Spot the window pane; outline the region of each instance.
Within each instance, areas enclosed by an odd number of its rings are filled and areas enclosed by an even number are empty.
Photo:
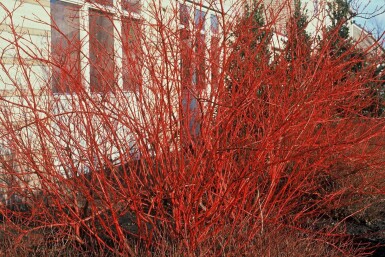
[[[212,14],[210,17],[210,22],[211,32],[215,34],[218,33],[219,27],[218,20],[217,16]]]
[[[180,23],[182,26],[183,24],[185,28],[188,28],[189,26],[189,18],[190,20],[189,11],[190,13],[188,6],[184,4],[181,4],[180,7],[180,13],[179,11],[180,17]]]
[[[205,30],[205,17],[206,13],[200,10],[196,9],[195,12],[194,23],[195,21],[195,27],[199,30]]]
[[[180,4],[179,14],[180,24],[184,26],[180,30],[180,54],[181,60],[180,58],[181,78],[181,84],[183,89],[190,88],[193,81],[192,64],[192,39],[189,28],[190,26],[190,8],[184,4]]]
[[[122,5],[124,10],[131,12],[138,13],[140,12],[141,5],[140,4],[140,0],[122,0]]]
[[[184,28],[180,30],[180,47],[181,61],[180,59],[181,67],[181,83],[183,88],[189,87],[191,86],[192,78],[192,71],[191,73],[192,65],[191,66],[192,62],[191,63],[192,55],[192,47],[190,33],[187,28]]]
[[[215,36],[212,36],[211,39],[210,49],[211,77],[211,84],[214,90],[215,90],[216,87],[217,89],[219,77],[219,68],[220,48],[220,42],[219,37]]]
[[[195,72],[197,74],[193,74],[196,76],[196,87],[198,91],[198,92],[206,87],[205,85],[206,81],[205,72],[206,74],[205,56],[206,58],[205,52],[206,48],[205,39],[205,35],[202,34],[198,31],[196,34],[195,57],[195,63],[196,67]]]
[[[182,118],[181,122],[182,128],[181,135],[183,144],[188,144],[192,141],[196,141],[199,137],[201,129],[201,113],[198,100],[190,90],[184,89],[186,90],[182,90]]]
[[[318,0],[314,0],[314,13],[317,14],[318,14],[318,6],[319,8],[318,4]]]
[[[114,61],[114,42],[113,33],[114,29],[112,20],[113,16],[110,14],[90,9],[90,22],[89,26],[90,46],[90,87],[92,92],[104,92],[112,90],[115,82]]]
[[[75,92],[81,89],[80,60],[80,47],[79,24],[79,6],[74,5],[57,1],[51,3],[52,28],[51,31],[51,45],[53,68],[53,93],[66,93]]]
[[[123,89],[126,90],[135,91],[140,87],[142,79],[142,70],[141,72],[142,63],[140,41],[140,22],[137,20],[126,18],[122,18],[122,34],[123,56],[123,63],[122,67],[123,81]]]

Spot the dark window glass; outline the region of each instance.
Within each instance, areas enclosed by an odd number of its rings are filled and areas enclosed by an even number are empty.
[[[319,3],[318,5],[318,0],[314,0],[314,13],[317,14],[318,14],[318,10],[319,6],[318,7]]]
[[[219,37],[213,35],[211,38],[210,50],[211,76],[211,81],[212,87],[215,89],[217,87],[219,78],[219,68],[220,48],[220,42]]]
[[[188,6],[187,6],[183,4],[181,4],[180,7],[180,13],[179,11],[180,19],[180,23],[182,26],[183,24],[185,28],[188,28],[189,26],[189,21],[190,17],[189,16],[189,11],[190,13]]]
[[[215,34],[218,33],[219,29],[219,25],[217,16],[212,14],[210,17],[210,24],[211,32]]]
[[[180,24],[184,26],[180,31],[180,43],[181,61],[180,59],[181,65],[181,78],[182,88],[186,88],[191,86],[192,78],[191,66],[192,62],[192,50],[191,37],[189,28],[190,24],[189,12],[189,7],[181,3],[179,12],[180,20]]]
[[[52,28],[51,31],[51,58],[53,66],[52,89],[54,93],[69,93],[79,91],[81,87],[80,58],[80,48],[79,23],[79,6],[74,5],[58,1],[52,1],[51,5]]]
[[[89,25],[90,49],[90,87],[92,92],[102,92],[111,91],[116,81],[114,69],[114,38],[113,33],[114,29],[113,24],[113,18],[112,14],[90,9]]]
[[[205,63],[205,51],[206,47],[205,42],[205,36],[202,32],[205,28],[205,17],[206,13],[198,9],[195,9],[195,14],[194,19],[196,31],[195,38],[195,53],[194,58],[195,70],[193,76],[193,83],[196,85],[197,93],[205,87],[205,72],[206,68]]]
[[[130,12],[139,13],[141,8],[140,1],[141,0],[122,0],[122,3],[123,9]]]
[[[195,28],[198,30],[205,30],[205,17],[206,13],[200,10],[196,9],[195,12],[194,20],[195,24]]]
[[[197,74],[195,66],[196,59],[196,54],[194,51],[194,40],[192,31],[190,31],[190,11],[188,6],[181,4],[179,12],[180,24],[184,26],[180,29],[180,52],[181,74],[182,114],[182,123],[181,139],[187,148],[190,144],[197,139],[200,133],[200,125],[199,104],[196,95]],[[194,21],[200,20],[197,17]]]
[[[133,91],[137,90],[140,86],[142,81],[142,73],[141,69],[142,65],[142,57],[140,43],[140,22],[137,20],[127,18],[123,18],[122,23],[122,35],[123,57],[122,69],[123,79],[123,89]]]
[[[191,86],[192,78],[192,70],[191,72],[192,66],[192,56],[193,58],[192,51],[190,32],[186,29],[182,29],[180,32],[180,39],[181,65],[181,76],[182,86],[185,87],[189,87]]]
[[[196,79],[194,82],[196,86],[196,89],[199,91],[205,88],[206,78],[206,66],[205,61],[206,57],[205,52],[206,48],[205,39],[205,35],[200,33],[199,30],[196,34],[196,39],[195,37],[196,42],[195,47],[195,74]]]
[[[219,31],[219,24],[218,19],[216,15],[212,14],[210,17],[210,26],[212,35],[211,37],[210,48],[211,80],[211,84],[214,89],[216,88],[218,84],[219,74],[219,67],[220,47],[220,43],[218,35],[217,35]]]

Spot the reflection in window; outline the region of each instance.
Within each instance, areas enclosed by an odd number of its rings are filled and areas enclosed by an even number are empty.
[[[206,13],[198,9],[196,9],[195,12],[194,20],[195,24],[197,30],[205,30],[205,17]]]
[[[188,28],[189,26],[189,14],[190,10],[189,10],[188,6],[187,6],[183,4],[181,4],[180,7],[180,24],[184,26],[184,28]]]
[[[122,67],[123,79],[123,90],[136,91],[140,87],[142,79],[141,72],[142,63],[140,41],[140,22],[137,20],[126,18],[122,18],[122,35],[123,57],[123,63]]]
[[[206,50],[205,35],[198,32],[195,39],[196,40],[195,45],[195,81],[194,83],[196,87],[197,91],[197,93],[204,89],[206,86],[205,87],[206,79],[206,66],[205,61],[206,54],[205,52]]]
[[[196,89],[199,91],[205,88],[205,81],[206,83],[205,76],[206,71],[205,58],[205,52],[206,48],[205,39],[205,34],[201,32],[205,30],[205,17],[206,13],[200,10],[196,9],[195,12],[195,17],[194,19],[196,28],[195,45],[195,73],[194,75],[195,79],[194,84],[196,85]]]
[[[318,14],[319,7],[318,4],[318,0],[314,0],[313,4],[314,2],[314,13],[317,14]]]
[[[191,64],[192,52],[191,39],[189,27],[190,26],[189,21],[189,7],[181,3],[180,8],[180,24],[184,26],[180,29],[180,43],[181,61],[180,59],[181,65],[181,76],[182,88],[186,88],[191,86],[192,77],[191,70]]]
[[[211,37],[210,48],[210,52],[211,80],[211,84],[213,88],[216,88],[218,84],[219,74],[219,66],[220,46],[220,42],[218,34],[219,30],[219,27],[218,20],[217,16],[212,14],[210,18]]]
[[[51,57],[53,65],[52,90],[55,93],[67,93],[76,92],[81,89],[80,60],[80,47],[79,24],[79,6],[57,1],[51,1],[51,8],[52,23],[51,36],[51,47],[52,55]]]
[[[210,20],[210,25],[211,33],[216,34],[219,32],[219,28],[218,17],[216,15],[212,14],[211,13]]]
[[[140,0],[122,0],[122,5],[123,9],[130,12],[139,13],[140,11],[141,6],[140,4]]]
[[[89,29],[90,39],[90,88],[92,92],[104,92],[111,91],[116,80],[114,74],[114,40],[113,33],[114,29],[113,24],[113,18],[112,14],[90,9]]]
[[[181,4],[179,13],[181,29],[180,32],[181,67],[182,103],[182,125],[183,129],[181,134],[182,142],[188,146],[197,141],[199,137],[201,129],[201,113],[199,101],[197,97],[204,87],[205,79],[205,36],[203,32],[205,28],[205,12],[196,9],[194,12],[194,30],[190,30],[190,11],[188,6]]]

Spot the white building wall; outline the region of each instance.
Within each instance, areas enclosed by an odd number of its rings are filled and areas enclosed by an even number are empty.
[[[104,151],[113,160],[127,150],[121,147],[130,148],[138,138],[125,128],[131,120],[150,121],[154,119],[153,115],[164,115],[168,113],[152,113],[151,108],[157,109],[157,101],[165,100],[150,87],[160,83],[159,88],[167,85],[172,87],[172,97],[166,101],[173,101],[176,117],[178,113],[178,99],[180,99],[180,88],[178,72],[164,76],[164,56],[157,49],[162,42],[158,26],[163,24],[168,31],[167,35],[173,35],[175,38],[167,38],[168,42],[161,50],[166,49],[171,68],[174,64],[179,65],[178,56],[178,33],[174,33],[180,29],[178,9],[182,2],[192,7],[192,21],[194,21],[194,9],[202,9],[206,14],[205,25],[207,38],[210,38],[210,15],[219,15],[219,28],[225,19],[231,19],[239,9],[231,6],[238,1],[211,2],[185,1],[157,1],[147,0],[142,2],[142,12],[132,16],[143,21],[144,40],[143,45],[146,57],[152,56],[153,60],[147,61],[155,66],[155,78],[161,78],[159,82],[149,81],[151,77],[147,66],[143,68],[143,97],[148,105],[145,114],[139,111],[142,101],[134,94],[121,92],[109,98],[109,103],[103,103],[103,95],[91,94],[91,99],[81,103],[74,94],[52,94],[50,59],[51,43],[51,2],[47,0],[7,0],[0,4],[0,117],[0,124],[9,124],[0,129],[0,140],[10,143],[17,135],[7,136],[9,129],[20,131],[19,140],[28,139],[30,150],[35,151],[34,158],[42,164],[47,156],[42,156],[39,152],[42,146],[50,148],[50,158],[53,158],[61,173],[66,173],[62,166],[68,161],[67,157],[59,156],[67,147],[80,168],[93,163],[88,148],[90,134],[84,132],[88,125],[97,135],[95,141],[100,146],[97,150],[100,157]],[[83,86],[89,93],[90,79],[88,33],[88,11],[91,5],[82,0],[62,0],[68,3],[79,5],[81,10],[80,14],[81,20],[80,37],[82,41],[82,60],[81,65]],[[122,56],[121,43],[115,40],[114,47],[116,52],[115,63],[118,68],[122,67]],[[86,111],[98,109],[102,108],[104,116],[95,115],[88,120]],[[114,34],[117,38],[121,33],[121,25],[119,19],[114,19]],[[38,127],[46,129],[46,137],[38,138]],[[102,123],[107,123],[119,132],[115,135]],[[119,120],[118,111],[124,112],[125,120]],[[118,8],[111,10],[119,15],[125,12]],[[118,73],[118,86],[122,87],[122,76]],[[43,120],[44,124],[36,125],[35,120]],[[166,132],[163,136],[167,138],[171,134]],[[111,141],[119,142],[117,148]],[[117,7],[119,1],[113,0]],[[2,118],[6,116],[7,122]],[[159,11],[156,16],[154,11]],[[209,88],[206,93],[210,94]]]
[[[67,112],[72,113],[81,105],[74,94],[51,94],[51,69],[46,64],[50,62],[51,22],[51,4],[49,0],[7,0],[0,5],[0,101],[0,114],[6,115],[10,122],[15,124],[14,129],[21,128],[25,131],[26,124],[33,124],[27,126],[31,132],[25,132],[25,137],[32,138],[36,128],[31,121],[38,119],[46,120],[48,128],[57,138],[45,143],[55,150],[57,155],[69,145],[80,161],[82,155],[86,155],[87,142],[89,134],[83,133],[87,126],[94,126],[93,131],[97,132],[97,144],[113,159],[126,150],[118,148],[108,141],[111,134],[109,130],[99,125],[104,122],[102,117],[96,116],[87,121],[84,113],[77,115],[62,115]],[[192,25],[196,9],[205,12],[205,31],[201,32],[206,35],[208,47],[210,47],[210,15],[217,15],[218,19],[220,34],[227,33],[224,37],[230,36],[230,31],[222,31],[222,23],[236,24],[244,3],[236,0],[216,1],[157,1],[147,0],[142,2],[142,12],[131,16],[143,22],[142,30],[144,31],[143,48],[146,57],[153,57],[146,62],[148,66],[143,68],[143,83],[142,100],[130,92],[121,92],[109,98],[109,104],[114,106],[114,112],[105,111],[112,106],[105,106],[102,95],[90,94],[91,98],[83,103],[102,110],[110,118],[109,122],[120,132],[115,136],[120,145],[132,145],[137,138],[124,128],[124,122],[130,122],[129,118],[144,122],[153,120],[151,108],[156,109],[160,101],[171,101],[170,105],[174,107],[175,118],[177,115],[181,97],[179,49],[177,31],[181,28],[178,9],[182,3],[190,6],[190,16]],[[90,82],[88,20],[88,11],[91,5],[83,0],[62,0],[66,2],[79,5],[81,10],[80,14],[81,20],[80,37],[82,41],[81,65],[83,86],[89,93]],[[287,18],[294,10],[294,2],[281,0],[263,0],[266,8],[267,22],[273,19],[278,21],[275,28],[277,32],[273,44],[283,48],[285,24]],[[303,0],[302,5],[306,10],[310,21],[308,32],[319,35],[328,23],[325,0]],[[122,67],[122,51],[121,42],[114,41],[115,63],[118,69]],[[118,17],[114,21],[114,35],[116,39],[121,33],[121,24]],[[170,88],[171,95],[168,99],[153,88]],[[119,118],[116,113],[124,110],[127,120],[116,123]],[[118,15],[128,15],[118,7],[110,11]],[[144,99],[148,105],[145,113],[139,111]],[[36,139],[33,149],[39,149],[42,142]],[[162,38],[160,27],[167,29],[166,38]],[[122,75],[118,72],[118,87],[122,87]],[[165,74],[165,60],[172,72]],[[211,95],[210,87],[206,87],[205,96]],[[83,166],[92,161],[89,155]],[[171,137],[171,133],[165,132],[163,137]],[[57,159],[58,165],[66,161]],[[164,112],[155,114],[167,116]],[[208,68],[207,77],[211,76]],[[148,70],[152,64],[153,71]],[[116,7],[119,1],[114,0]],[[4,130],[0,136],[4,135]]]

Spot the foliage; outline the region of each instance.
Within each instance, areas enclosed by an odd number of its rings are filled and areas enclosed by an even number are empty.
[[[356,76],[363,67],[368,65],[371,66],[376,64],[377,66],[374,71],[370,71],[373,77],[373,81],[367,84],[368,89],[371,93],[370,99],[372,99],[372,104],[362,110],[362,114],[378,117],[382,115],[384,107],[384,97],[382,93],[382,80],[376,81],[376,78],[380,75],[383,59],[375,57],[373,59],[373,54],[376,55],[375,51],[376,47],[372,49],[363,49],[350,38],[349,27],[352,17],[350,7],[350,1],[346,0],[339,0],[328,3],[328,16],[331,22],[331,26],[329,26],[327,32],[324,36],[323,44],[332,44],[330,55],[334,58],[338,58],[347,63],[355,63],[347,68],[347,76]],[[339,80],[334,83],[338,84]]]
[[[293,17],[297,22],[288,25],[287,44],[280,55],[272,59],[270,48],[275,19],[265,23],[262,3],[258,2],[242,16],[244,4],[216,10],[220,32],[213,31],[212,38],[202,34],[200,5],[184,9],[189,16],[183,22],[179,21],[181,6],[149,4],[144,11],[147,18],[138,23],[134,16],[123,19],[127,27],[113,26],[126,11],[112,16],[113,8],[101,9],[90,17],[88,27],[77,21],[77,8],[65,11],[71,15],[66,18],[84,29],[79,34],[57,23],[38,22],[50,28],[52,35],[66,42],[41,51],[38,42],[24,33],[13,19],[23,5],[8,7],[0,4],[12,33],[0,34],[0,38],[8,44],[2,51],[1,56],[15,55],[11,67],[0,62],[0,68],[10,92],[1,92],[0,118],[1,140],[4,151],[1,158],[2,188],[0,250],[8,256],[26,255],[109,256],[238,256],[263,256],[283,254],[290,256],[358,256],[368,252],[364,245],[356,244],[356,235],[349,229],[366,209],[383,202],[384,184],[384,121],[361,112],[373,103],[368,83],[383,82],[383,77],[373,76],[377,66],[375,60],[355,70],[355,65],[361,61],[352,48],[346,48],[341,58],[331,55],[337,45],[325,41],[314,49],[308,47],[317,43],[317,37],[304,33],[306,22],[298,4]],[[218,76],[210,76],[209,70],[203,73],[206,87],[197,90],[194,78],[203,59],[209,69],[219,66]],[[209,54],[209,44],[200,52],[195,42],[210,42],[214,36],[219,42],[220,59]],[[36,70],[35,63],[56,72],[46,76]],[[201,126],[198,134],[189,127],[191,116]],[[52,93],[52,81],[67,91]],[[186,60],[190,61],[191,74],[184,76]],[[91,8],[101,8],[102,1],[97,1]],[[123,48],[113,49],[120,41]]]
[[[349,35],[349,31],[348,22],[350,19],[350,2],[352,1],[346,0],[335,0],[337,1],[332,1],[328,3],[328,9],[329,7],[328,15],[331,21],[331,25],[329,28],[329,30],[337,29],[338,33],[338,36],[343,39],[348,39]]]
[[[232,49],[234,49],[231,66],[229,72],[230,76],[238,76],[240,80],[245,74],[246,71],[238,69],[242,67],[241,62],[246,61],[250,58],[252,58],[255,71],[263,68],[258,66],[267,62],[268,63],[271,56],[269,49],[269,45],[271,38],[271,29],[267,26],[265,26],[265,20],[263,16],[264,5],[260,2],[254,1],[252,7],[248,4],[245,5],[245,13],[235,27],[232,37],[235,39],[230,42]],[[255,51],[256,55],[248,55],[249,50]]]
[[[289,19],[287,23],[287,29],[288,39],[285,45],[285,55],[289,62],[295,59],[297,55],[296,50],[303,50],[307,52],[310,57],[311,47],[311,39],[309,35],[306,30],[308,22],[306,15],[301,5],[301,1],[298,0],[294,2],[294,13]],[[301,45],[301,48],[296,46]]]

